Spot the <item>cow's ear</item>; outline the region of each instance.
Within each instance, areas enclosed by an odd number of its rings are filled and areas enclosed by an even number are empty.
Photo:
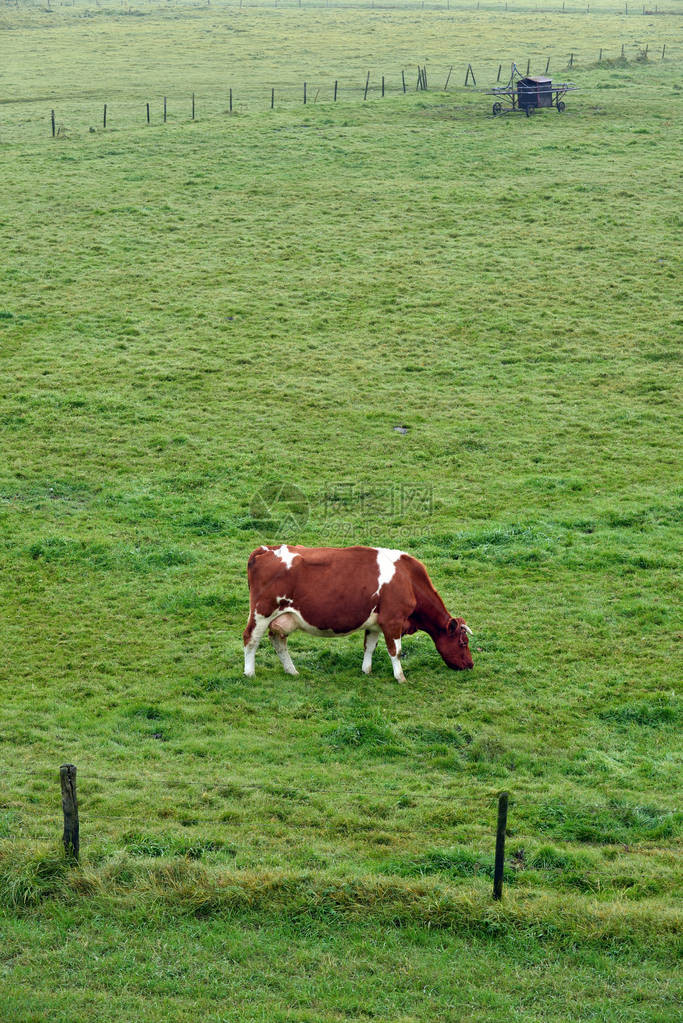
[[[458,628],[458,624],[457,619],[451,618],[448,624],[447,629],[448,635],[452,636],[456,634]]]

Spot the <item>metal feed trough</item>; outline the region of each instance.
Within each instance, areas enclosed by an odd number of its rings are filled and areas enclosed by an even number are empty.
[[[573,83],[562,83],[553,85],[551,79],[545,76],[522,76],[513,62],[510,79],[506,85],[489,90],[487,94],[496,96],[492,111],[494,116],[515,111],[524,111],[528,118],[537,108],[554,107],[561,113],[565,110],[564,96],[570,91],[577,91],[578,87]]]

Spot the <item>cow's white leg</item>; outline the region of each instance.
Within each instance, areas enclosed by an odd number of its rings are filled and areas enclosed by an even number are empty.
[[[268,626],[268,618],[257,613],[254,613],[254,625],[251,631],[251,634],[244,646],[244,674],[248,677],[253,677],[255,673],[255,653]]]
[[[282,664],[284,671],[288,674],[296,676],[298,672],[293,662],[287,646],[287,637],[282,635],[274,631],[270,631],[270,638],[273,646]]]
[[[364,638],[364,654],[362,666],[362,671],[367,674],[370,674],[372,670],[372,662],[373,654],[377,644],[380,632],[372,630],[366,630]]]
[[[401,637],[393,639],[385,635],[388,650],[391,661],[395,679],[400,682],[405,682],[405,677],[402,668],[400,659],[401,645]]]
[[[272,644],[279,658],[286,673],[292,675],[298,675],[287,647],[287,637],[298,628],[299,624],[294,615],[286,613],[277,617],[270,625],[269,633]]]

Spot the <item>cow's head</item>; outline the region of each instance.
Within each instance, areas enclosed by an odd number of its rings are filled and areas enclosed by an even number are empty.
[[[459,670],[472,669],[473,661],[469,647],[468,636],[473,634],[462,618],[451,618],[447,626],[440,634],[435,637],[435,644],[438,651],[447,665],[453,669]]]

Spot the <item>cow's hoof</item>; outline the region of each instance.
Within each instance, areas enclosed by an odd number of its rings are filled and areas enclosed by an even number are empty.
[[[255,675],[255,670],[245,670],[244,672],[244,676],[250,678],[254,677]]]
[[[298,676],[299,674],[298,670],[295,668],[291,668],[293,669],[285,669],[285,673],[291,676]]]

